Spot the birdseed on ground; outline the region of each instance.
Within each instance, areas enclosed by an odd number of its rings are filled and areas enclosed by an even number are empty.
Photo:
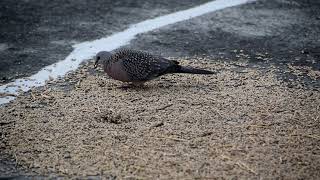
[[[62,79],[50,83],[42,88],[34,89],[30,92],[18,97],[16,101],[0,109],[0,118],[2,139],[0,147],[7,153],[15,157],[17,164],[43,175],[52,174],[69,177],[85,177],[90,176],[147,179],[159,178],[163,179],[226,178],[286,178],[315,179],[320,177],[320,91],[296,87],[289,88],[286,83],[277,79],[275,66],[265,69],[249,67],[244,63],[213,62],[207,59],[199,58],[193,61],[179,60],[183,65],[190,65],[216,71],[216,75],[199,75],[181,74],[167,75],[149,82],[142,88],[126,88],[119,82],[110,79],[102,73],[92,70],[92,63],[85,64],[81,68]],[[319,72],[311,74],[318,79]]]

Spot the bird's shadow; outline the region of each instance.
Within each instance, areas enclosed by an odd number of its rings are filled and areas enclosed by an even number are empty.
[[[176,91],[180,89],[180,90],[191,89],[204,89],[213,90],[217,89],[217,85],[213,83],[205,83],[207,84],[201,83],[193,83],[191,82],[187,84],[173,83],[166,83],[160,82],[158,83],[146,84],[139,86],[135,86],[130,84],[126,84],[118,86],[116,86],[116,89],[127,91],[133,90],[138,91],[147,91],[161,89],[173,89]]]

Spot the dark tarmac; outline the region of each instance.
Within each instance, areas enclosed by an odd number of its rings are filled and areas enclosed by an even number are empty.
[[[45,0],[43,1],[17,1],[5,0],[0,2],[0,82],[5,83],[21,77],[25,77],[35,73],[45,66],[52,64],[65,58],[72,50],[72,45],[80,42],[97,39],[125,29],[131,24],[137,23],[141,21],[192,7],[207,2],[207,0],[199,0],[175,1],[171,0],[157,1],[145,1],[141,0],[135,1],[125,0],[119,1],[105,0],[89,1],[80,1],[74,0],[65,2]]]
[[[180,57],[189,56],[207,56],[228,61],[237,61],[248,57],[250,64],[254,66],[258,65],[265,66],[273,65],[280,66],[285,72],[288,64],[296,66],[306,66],[310,67],[314,70],[320,70],[320,1],[298,1],[266,0],[261,0],[256,2],[236,7],[229,8],[186,21],[167,26],[158,30],[140,35],[137,39],[130,43],[129,47],[139,49],[166,56]],[[314,81],[306,78],[305,85],[314,88],[320,88],[320,80]],[[291,74],[280,73],[279,77],[286,80],[294,78]]]
[[[283,67],[283,72],[289,65],[306,66],[314,70],[320,70],[320,2],[316,0],[261,0],[250,4],[229,8],[186,21],[170,25],[151,32],[139,35],[128,47],[147,51],[169,57],[202,56],[208,56],[228,61],[236,61],[249,57],[251,66],[264,66],[273,65]],[[141,21],[192,7],[208,1],[202,0],[175,1],[171,0],[159,1],[131,1],[127,0],[117,1],[69,1],[63,4],[57,1],[37,1],[33,0],[27,1],[20,1],[2,0],[0,6],[0,83],[7,83],[17,78],[29,76],[44,67],[65,58],[72,50],[72,45],[80,42],[97,39],[125,29],[130,25]],[[22,176],[29,171],[16,168],[14,158],[6,155],[1,155],[0,162],[0,177],[14,177],[12,179],[41,178],[41,175],[31,176]],[[320,90],[320,79],[311,79],[302,75],[305,80],[304,86]],[[288,79],[296,78],[295,75],[279,72],[279,78]]]

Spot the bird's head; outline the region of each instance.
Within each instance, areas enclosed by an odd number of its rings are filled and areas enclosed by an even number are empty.
[[[110,58],[112,54],[110,52],[106,51],[100,51],[100,53],[99,51],[95,57],[95,60],[94,67],[95,69],[98,65],[99,61],[106,61]]]

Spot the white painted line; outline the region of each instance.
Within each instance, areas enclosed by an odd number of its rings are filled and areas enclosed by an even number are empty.
[[[92,41],[89,41],[74,45],[74,50],[63,60],[44,68],[37,73],[27,78],[18,79],[13,82],[0,86],[0,93],[18,94],[21,91],[28,91],[33,87],[37,87],[45,85],[45,82],[51,78],[56,78],[60,76],[64,76],[67,72],[76,70],[81,62],[93,57],[98,52],[104,50],[111,51],[127,44],[138,34],[147,32],[171,24],[186,20],[212,12],[226,8],[251,2],[256,0],[217,0],[185,10],[162,16],[135,24],[131,26],[127,29],[121,32],[116,33],[108,37]],[[11,96],[0,97],[0,105],[9,102],[15,98]]]

